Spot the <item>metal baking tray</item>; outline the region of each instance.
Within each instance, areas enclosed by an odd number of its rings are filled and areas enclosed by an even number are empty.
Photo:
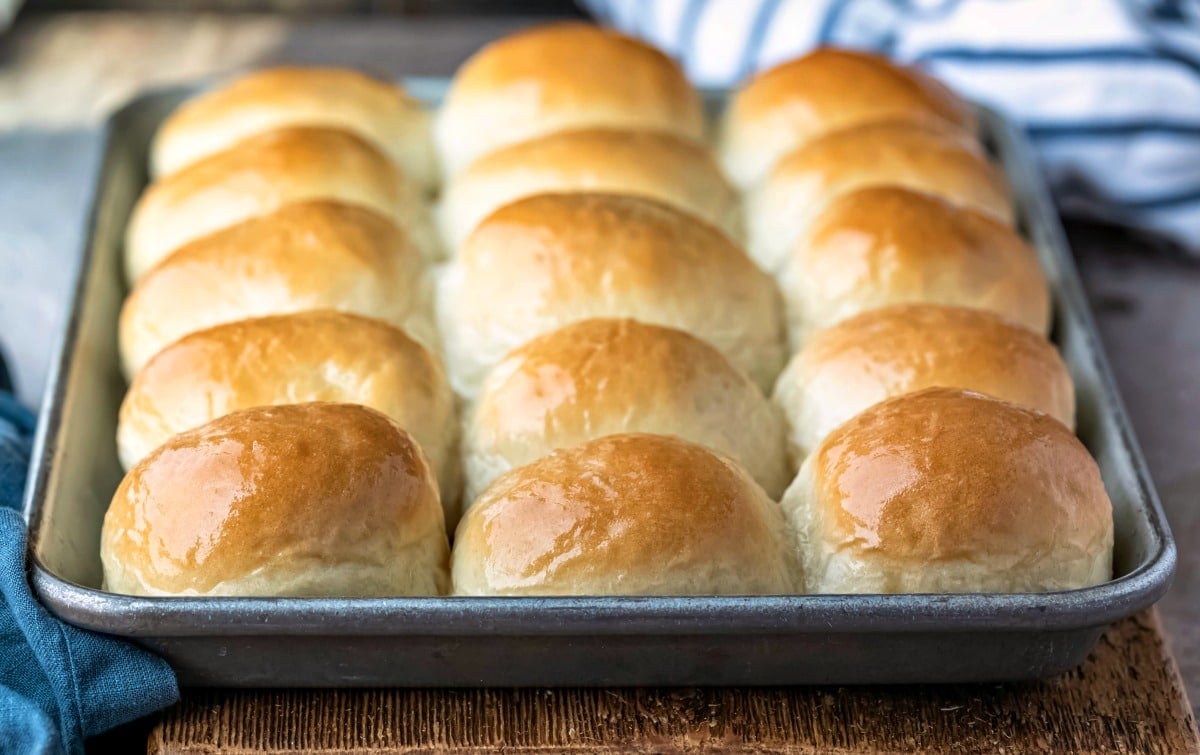
[[[25,508],[31,528],[32,582],[48,609],[74,625],[131,639],[167,658],[184,684],[244,686],[436,686],[760,685],[998,681],[1043,677],[1066,671],[1082,662],[1107,624],[1151,605],[1167,588],[1175,562],[1175,547],[1117,392],[1056,214],[1022,135],[992,112],[982,111],[985,141],[1005,168],[1017,202],[1020,225],[1036,245],[1054,291],[1056,341],[1077,385],[1078,433],[1097,459],[1115,508],[1115,580],[1102,586],[1045,594],[711,597],[415,598],[355,599],[132,597],[102,592],[98,547],[102,516],[121,475],[114,443],[117,410],[125,387],[117,361],[116,322],[125,288],[121,272],[121,238],[132,205],[146,181],[147,146],[157,124],[188,92],[178,91],[141,96],[111,118],[73,309],[42,413]],[[412,80],[409,90],[434,102],[444,92],[445,80]]]

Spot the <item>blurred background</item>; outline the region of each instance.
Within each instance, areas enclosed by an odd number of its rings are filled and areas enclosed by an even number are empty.
[[[379,13],[407,15],[452,14],[581,14],[571,0],[198,0],[31,0],[23,3],[19,0],[0,0],[0,17],[11,18],[22,5],[31,13],[69,11],[112,10],[162,12],[206,12],[314,14]]]
[[[573,2],[561,0],[33,0],[25,4],[32,10],[45,10],[50,11],[107,9],[176,12],[260,12],[318,14],[351,13],[370,13],[374,12],[411,15],[435,13],[452,14],[506,13],[525,14],[549,13],[558,14],[575,12]],[[14,6],[21,4],[6,0],[3,4]]]

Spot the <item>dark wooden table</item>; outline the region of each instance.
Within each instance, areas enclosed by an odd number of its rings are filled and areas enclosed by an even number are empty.
[[[1198,752],[1184,687],[1163,637],[1179,659],[1185,682],[1200,690],[1200,352],[1200,266],[1109,229],[1076,226],[1072,241],[1121,387],[1180,545],[1180,574],[1160,609],[1164,633],[1153,614],[1115,626],[1085,667],[1065,677],[1035,684],[956,687],[697,690],[260,692],[185,690],[184,702],[158,719],[139,722],[93,743],[96,752],[137,752],[150,734],[151,751],[172,753],[401,752],[442,749],[523,751],[743,749],[785,752]],[[287,61],[353,65],[389,74],[446,74],[483,42],[526,23],[529,19],[290,19],[249,16],[69,15],[23,18],[0,42],[0,271],[0,325],[25,401],[36,404],[55,331],[61,322],[97,152],[99,121],[107,111],[141,89],[184,81],[248,66]]]
[[[495,690],[192,691],[149,734],[149,752],[163,755],[320,753],[515,752],[649,752],[742,751],[794,753],[1179,753],[1200,752],[1193,716],[1174,663],[1164,647],[1153,612],[1121,622],[1105,635],[1088,661],[1077,671],[1048,681],[1021,684],[896,687]]]

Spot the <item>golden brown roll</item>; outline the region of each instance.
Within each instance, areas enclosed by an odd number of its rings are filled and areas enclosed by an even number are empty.
[[[312,403],[247,409],[176,436],[134,466],[117,489],[104,520],[101,549],[106,591],[137,595],[304,596],[408,596],[444,594],[446,588],[448,544],[434,476],[418,444],[385,415],[365,407],[347,404]]]
[[[1047,333],[1050,322],[1049,290],[1035,251],[1009,227],[990,216],[957,206],[930,195],[895,187],[876,187],[858,190],[835,198],[815,219],[791,251],[780,276],[793,350],[798,349],[815,332],[864,311],[893,304],[920,303],[952,305],[987,310],[1040,334]]]
[[[915,69],[899,66],[881,57],[863,52],[823,48],[755,75],[734,95],[724,117],[720,147],[724,168],[736,184],[747,189],[762,179],[782,155],[822,134],[872,121],[899,120],[922,123],[974,134],[978,126],[972,109],[941,83]]]
[[[833,429],[866,408],[888,398],[936,386],[969,389],[1044,412],[1074,429],[1074,386],[1064,363],[1053,345],[1043,337],[982,310],[931,305],[899,305],[866,311],[816,334],[785,368],[775,387],[774,400],[781,406],[790,429],[790,449],[797,463]]]
[[[356,134],[393,159],[411,179],[428,190],[435,186],[437,178],[429,113],[398,86],[348,69],[309,67],[279,67],[253,72],[236,78],[217,89],[192,98],[173,112],[158,130],[150,152],[153,175],[168,175],[252,136],[284,127],[325,127],[345,130]]]
[[[379,410],[393,419],[420,444],[436,471],[447,522],[457,522],[460,479],[454,397],[439,359],[401,330],[378,320],[326,310],[235,321],[187,335],[153,357],[133,380],[120,409],[117,436],[119,456],[127,469],[175,435],[236,411],[250,407],[318,401],[360,404]]]
[[[222,323],[261,316],[327,308],[360,314],[401,326],[429,346],[437,342],[429,301],[432,291],[422,256],[392,222],[370,210],[332,202],[314,201],[287,205],[271,214],[246,221],[191,242],[150,271],[139,281],[122,308],[119,329],[122,363],[128,377],[134,375],[149,358],[184,335]]]
[[[574,323],[534,338],[505,357],[489,374],[464,435],[464,461],[467,472],[466,502],[472,501],[496,476],[555,451],[609,434],[643,432],[677,436],[710,448],[739,462],[772,498],[778,499],[790,479],[784,452],[784,426],[778,411],[765,397],[760,389],[710,344],[682,331],[623,319],[593,319]]]
[[[878,403],[837,428],[808,458],[784,498],[783,507],[797,535],[808,593],[902,593],[1041,592],[1097,585],[1112,578],[1113,512],[1094,459],[1066,426],[1047,415],[976,393],[949,388],[933,388]]]
[[[190,241],[246,220],[273,212],[290,203],[319,199],[336,201],[372,209],[398,223],[427,258],[438,255],[429,215],[416,184],[406,177],[390,159],[359,137],[341,130],[317,128],[286,128],[250,137],[228,149],[205,158],[150,185],[137,202],[126,233],[126,273],[131,283],[141,278],[150,268]]]
[[[973,138],[920,124],[900,121],[871,123],[823,135],[781,158],[765,180],[747,195],[748,252],[763,268],[771,272],[777,271],[805,227],[830,199],[852,190],[872,186],[893,185],[933,194],[953,203],[989,213],[1008,224],[1012,224],[1012,208],[1003,175]]]
[[[783,354],[779,298],[772,280],[720,231],[664,204],[640,198],[593,194],[548,194],[531,197],[503,207],[480,225],[442,278],[438,306],[451,382],[460,393],[474,398],[487,371],[513,349],[536,336],[575,321],[598,317],[625,317],[686,331],[710,342],[766,391],[782,366]]]
[[[659,131],[698,141],[704,137],[704,123],[700,98],[675,62],[656,49],[624,35],[589,24],[571,22],[548,24],[519,32],[484,47],[457,70],[436,122],[436,138],[445,171],[451,176],[477,158],[504,146],[560,130],[592,126]]]
[[[674,437],[646,434],[612,435],[551,454],[499,477],[464,515],[456,534],[452,562],[453,589],[456,595],[660,595],[783,594],[794,592],[797,579],[781,511],[739,465],[698,445]]]
[[[595,129],[557,133],[514,145],[483,157],[447,184],[440,209],[440,224],[448,248],[458,250],[475,227],[496,209],[524,197],[545,192],[600,192],[645,197],[662,201],[719,227],[735,239],[741,236],[739,200],[706,149],[666,134]]]

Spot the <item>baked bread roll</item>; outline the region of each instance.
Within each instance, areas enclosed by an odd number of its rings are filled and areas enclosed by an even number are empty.
[[[408,177],[429,191],[436,185],[437,179],[429,113],[400,87],[349,69],[309,67],[281,67],[257,71],[238,77],[218,89],[190,99],[173,112],[159,128],[151,148],[152,173],[157,176],[169,174],[226,149],[251,136],[286,127],[325,127],[350,131],[393,159]]]
[[[764,178],[780,157],[817,136],[847,127],[875,121],[900,120],[929,124],[974,135],[978,125],[972,109],[941,83],[915,69],[899,66],[879,56],[862,52],[823,48],[755,75],[733,96],[723,119],[720,148],[724,169],[736,184],[746,189]]]
[[[671,436],[626,434],[609,436],[551,454],[499,477],[464,515],[456,535],[451,565],[455,595],[661,595],[784,594],[794,592],[797,578],[788,547],[782,512],[739,465],[702,447]]]
[[[368,209],[333,202],[315,201],[287,205],[267,216],[251,219],[189,243],[142,277],[124,304],[119,323],[121,360],[128,377],[134,375],[149,358],[183,335],[226,322],[268,315],[319,309],[331,309],[361,314],[401,326],[429,346],[437,342],[431,315],[431,287],[422,256],[392,222]]]
[[[789,424],[790,450],[798,463],[834,428],[870,406],[891,397],[937,386],[970,389],[1044,412],[1074,429],[1074,386],[1065,365],[1051,342],[1038,335],[981,310],[931,305],[899,305],[866,311],[815,334],[786,367],[775,386],[774,400],[780,405]]]
[[[944,388],[933,388],[878,403],[837,428],[806,460],[782,504],[797,535],[808,593],[899,593],[1040,592],[1095,586],[1112,576],[1113,512],[1094,459],[1066,426],[1047,415],[973,392]]]
[[[185,336],[156,355],[134,378],[120,410],[117,434],[118,454],[126,470],[172,436],[249,407],[318,401],[361,404],[386,413],[419,443],[435,469],[447,522],[457,522],[460,481],[454,397],[439,359],[400,330],[382,321],[326,310],[229,322]]]
[[[706,149],[667,134],[593,129],[557,133],[505,148],[485,156],[460,173],[447,185],[438,214],[447,248],[458,250],[474,228],[492,212],[523,197],[548,192],[599,192],[637,196],[660,200],[719,227],[734,238],[741,238],[739,199]]]
[[[660,131],[700,142],[704,137],[702,102],[676,63],[657,49],[619,33],[590,24],[569,22],[544,25],[516,33],[485,46],[457,70],[436,122],[436,138],[445,171],[451,176],[478,158],[501,147],[557,131],[590,126]]]
[[[444,594],[447,583],[448,542],[433,474],[418,444],[383,414],[358,405],[311,403],[255,408],[234,413],[172,438],[132,468],[118,487],[104,520],[101,547],[105,590],[131,595],[286,596],[412,596]]]
[[[786,304],[793,350],[797,350],[812,333],[866,310],[901,303],[926,303],[962,306],[987,310],[1040,334],[1046,334],[1050,323],[1050,296],[1035,250],[1006,225],[988,215],[961,208],[933,196],[896,187],[874,187],[848,193],[832,200],[791,250],[779,279]]]
[[[451,383],[461,394],[473,399],[487,371],[513,349],[536,336],[576,321],[598,317],[624,317],[683,330],[710,342],[766,391],[782,366],[783,354],[779,297],[773,282],[727,237],[714,228],[664,204],[634,197],[593,194],[550,194],[531,197],[503,207],[481,224],[442,277],[438,305]]]
[[[762,183],[747,195],[748,252],[768,272],[776,272],[811,219],[834,197],[863,187],[892,185],[930,193],[956,204],[991,214],[1011,226],[1012,208],[1002,172],[989,161],[981,146],[973,138],[920,124],[900,121],[872,123],[836,131],[817,138],[783,157]]]
[[[131,283],[141,278],[150,268],[190,241],[247,220],[274,212],[287,204],[320,198],[369,208],[393,220],[403,229],[427,258],[437,256],[431,222],[417,187],[387,157],[359,137],[345,131],[317,128],[287,128],[250,137],[230,148],[203,159],[150,185],[136,203],[126,234],[126,273]]]
[[[784,452],[782,418],[760,389],[711,345],[682,331],[625,319],[593,319],[574,323],[534,338],[505,357],[489,374],[464,435],[464,460],[468,479],[466,501],[472,501],[496,476],[562,448],[616,433],[643,432],[677,436],[710,448],[739,462],[772,498],[778,499],[790,479]]]

